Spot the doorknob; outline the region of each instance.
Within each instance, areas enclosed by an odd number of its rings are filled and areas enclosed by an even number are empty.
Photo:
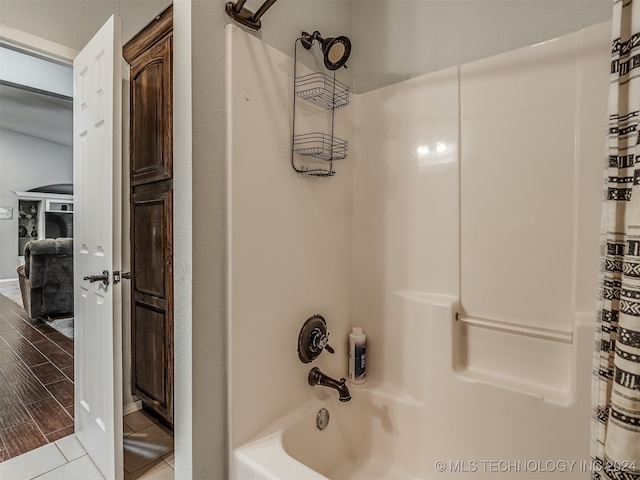
[[[113,272],[113,277],[114,285],[119,283],[122,279],[128,279],[132,278],[130,272],[121,272],[117,270]]]
[[[91,283],[93,283],[97,281],[101,281],[105,286],[109,286],[109,271],[105,269],[101,275],[95,275],[87,276],[83,277],[83,280],[87,280]]]

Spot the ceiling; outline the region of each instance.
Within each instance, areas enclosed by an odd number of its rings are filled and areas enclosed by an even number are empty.
[[[59,144],[71,147],[73,134],[72,99],[67,100],[6,85],[0,84],[0,128]]]

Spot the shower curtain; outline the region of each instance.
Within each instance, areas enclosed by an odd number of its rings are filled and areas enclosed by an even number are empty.
[[[640,0],[614,0],[609,100],[609,119],[602,218],[602,256],[597,314],[596,335],[593,375],[593,414],[591,442],[592,479],[640,480],[640,131],[638,127],[640,116]]]

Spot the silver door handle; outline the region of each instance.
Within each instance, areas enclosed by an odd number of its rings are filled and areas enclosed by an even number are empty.
[[[83,277],[83,280],[87,280],[91,283],[93,283],[97,281],[101,281],[105,286],[109,286],[109,271],[105,269],[101,275],[95,275],[87,276]]]

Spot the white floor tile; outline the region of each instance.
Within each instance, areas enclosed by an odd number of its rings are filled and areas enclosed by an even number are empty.
[[[139,477],[138,476],[138,480],[174,480],[175,474],[174,469],[170,465],[165,462],[159,462],[159,463]]]
[[[3,480],[23,480],[30,479],[50,471],[65,464],[67,460],[53,442],[1,463],[0,464],[0,478]]]
[[[86,454],[86,452],[83,447],[74,435],[71,435],[58,440],[55,443],[69,462]]]
[[[124,416],[124,424],[130,427],[132,430],[137,431],[141,430],[157,422],[158,421],[149,414],[143,410],[139,410],[128,415]]]
[[[104,480],[104,478],[87,454],[77,459],[60,467],[48,472],[43,475],[37,477],[38,480]]]
[[[152,463],[174,449],[172,432],[157,423],[151,425],[128,436],[123,439],[125,472],[129,473],[134,472],[144,466]]]

